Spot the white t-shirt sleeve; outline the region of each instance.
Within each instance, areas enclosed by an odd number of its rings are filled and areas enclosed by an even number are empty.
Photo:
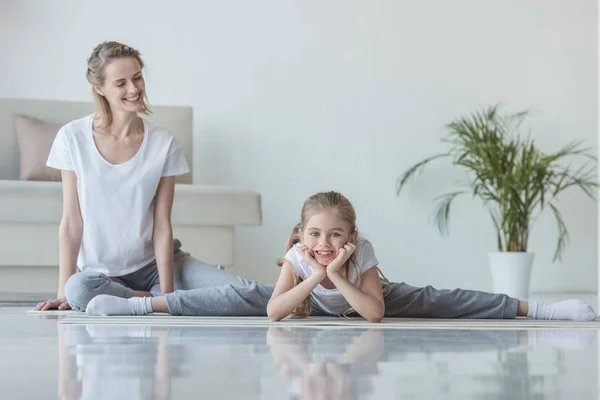
[[[73,171],[74,169],[70,148],[69,138],[67,137],[67,133],[65,127],[62,127],[58,132],[53,142],[46,164],[49,167],[61,170]]]
[[[361,274],[364,273],[371,268],[379,264],[376,258],[373,246],[369,241],[365,240],[361,246],[361,250],[357,256],[357,261],[360,267]]]
[[[189,172],[189,166],[185,158],[183,151],[174,137],[171,141],[165,164],[163,169],[162,176],[174,176],[181,175],[185,174]]]

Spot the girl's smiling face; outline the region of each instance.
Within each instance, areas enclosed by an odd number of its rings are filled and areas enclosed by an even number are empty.
[[[328,209],[321,209],[309,218],[304,228],[299,231],[300,235],[301,243],[307,246],[312,255],[319,264],[326,266],[332,262],[336,257],[340,249],[348,242],[355,243],[357,234],[351,231],[351,225],[338,215],[334,210]]]

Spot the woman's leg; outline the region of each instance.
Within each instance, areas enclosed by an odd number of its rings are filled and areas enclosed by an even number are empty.
[[[150,299],[153,312],[167,312],[173,315],[184,315],[191,316],[195,315],[212,316],[267,316],[266,307],[274,289],[274,285],[262,285],[254,282],[243,280],[248,283],[243,286],[234,286],[230,284],[219,287],[185,290]],[[329,315],[313,302],[311,316],[325,316]]]
[[[156,261],[153,261],[142,268],[130,274],[119,277],[121,283],[126,286],[133,289],[137,293],[144,293],[136,295],[136,297],[152,296],[156,296],[160,295],[160,280]]]
[[[495,319],[516,318],[518,309],[519,301],[504,294],[496,294],[477,291],[457,289],[451,290],[439,290],[429,286],[420,288],[401,283],[391,283],[384,287],[385,317],[428,318],[478,318]]]
[[[127,301],[109,296],[98,296],[88,306],[88,315],[142,315],[154,312],[167,312],[172,315],[199,316],[266,316],[266,307],[274,288],[274,285],[266,286],[229,273],[197,259],[180,250],[174,254],[175,286],[176,290],[168,295],[142,299],[134,298]]]
[[[250,286],[253,282],[241,277],[233,275],[210,264],[204,262],[193,257],[186,253],[181,252],[174,255],[174,261],[176,288],[184,290],[197,289],[211,287],[218,287],[227,285],[238,286]]]
[[[228,285],[187,290],[178,290],[165,296],[151,297],[136,297],[127,299],[106,295],[97,296],[88,304],[87,311],[88,315],[143,315],[154,312],[167,312],[172,315],[197,316],[266,316],[266,307],[274,288],[273,286],[266,286],[253,282],[245,286],[238,286]]]
[[[112,296],[99,296],[90,302],[88,309],[88,315],[142,315],[154,312],[164,312],[173,315],[198,316],[266,316],[266,307],[273,291],[273,286],[266,286],[231,274],[194,258],[185,253],[181,252],[175,254],[174,260],[176,289],[182,289],[166,295],[146,298],[134,298],[127,300],[120,299]]]
[[[169,314],[174,315],[199,316],[266,316],[267,304],[272,294],[274,285],[265,286],[256,282],[251,282],[243,286],[236,286],[229,284],[217,287],[211,287],[187,290],[178,290],[165,296],[165,300]],[[158,300],[157,305],[165,305],[162,301]]]
[[[85,311],[88,304],[93,298],[101,294],[107,294],[124,298],[128,298],[140,295],[144,295],[148,292],[137,292],[121,283],[120,278],[110,278],[103,274],[83,271],[73,274],[68,280],[65,285],[65,296],[72,309],[76,310]]]

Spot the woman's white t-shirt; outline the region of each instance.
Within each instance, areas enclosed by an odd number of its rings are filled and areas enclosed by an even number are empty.
[[[361,287],[361,278],[362,274],[371,268],[378,265],[372,244],[367,240],[359,237],[354,254],[356,260],[350,266],[348,270],[348,280],[353,284],[359,288]],[[326,289],[320,284],[315,287],[311,293],[312,301],[318,305],[324,311],[333,315],[342,315],[351,310],[350,305],[338,289]],[[297,248],[302,244],[298,243],[287,252],[285,257],[291,264],[297,276],[305,281],[312,273],[312,269]]]
[[[109,276],[122,276],[136,271],[153,261],[155,257],[152,240],[154,220],[155,196],[161,177],[181,175],[190,171],[182,150],[172,135],[166,130],[154,125],[144,118],[144,137],[138,152],[129,160],[120,164],[111,164],[101,154],[96,146],[92,131],[93,114],[68,123],[60,129],[53,143],[46,166],[62,170],[74,171],[77,177],[77,189],[83,225],[83,235],[77,263],[79,269],[103,273]]]

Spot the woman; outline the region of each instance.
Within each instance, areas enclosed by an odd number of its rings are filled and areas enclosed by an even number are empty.
[[[115,42],[103,42],[95,48],[88,60],[87,79],[92,86],[96,107],[96,113],[68,123],[58,132],[47,161],[48,166],[61,170],[63,193],[63,213],[59,230],[59,280],[57,297],[38,304],[33,310],[70,309],[85,310],[91,299],[101,294],[128,298],[171,294],[173,304],[178,303],[178,296],[172,293],[176,289],[199,289],[192,293],[195,302],[202,303],[206,313],[217,314],[228,305],[235,314],[239,304],[249,305],[238,287],[253,293],[254,298],[250,308],[242,312],[263,314],[271,291],[267,288],[234,276],[195,259],[180,249],[181,244],[174,239],[170,220],[176,176],[187,173],[189,168],[179,145],[168,131],[139,117],[137,113],[150,114],[142,71],[144,64],[137,49]],[[264,295],[256,297],[257,286]]]

